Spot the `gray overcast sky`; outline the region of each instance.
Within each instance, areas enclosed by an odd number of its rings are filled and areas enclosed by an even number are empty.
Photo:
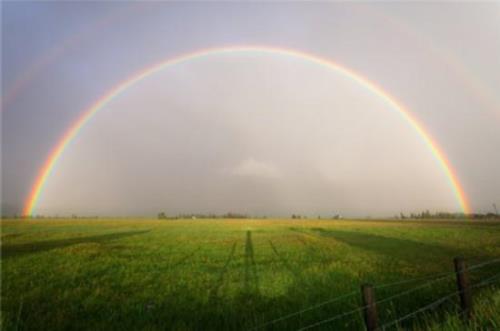
[[[339,213],[350,216],[385,215],[424,210],[456,211],[460,209],[441,168],[416,132],[390,106],[358,84],[326,68],[285,56],[253,53],[216,55],[173,66],[138,84],[109,104],[84,128],[59,161],[39,201],[38,213],[50,214],[153,215],[162,209],[169,213],[234,211],[262,215],[288,215],[294,212],[329,215]],[[500,3],[248,3],[86,2],[2,2],[2,205],[6,213],[20,212],[38,172],[56,142],[89,105],[121,81],[153,63],[204,48],[234,45],[265,45],[305,51],[338,62],[376,83],[404,104],[435,139],[452,164],[474,211],[492,211],[492,203],[500,204]]]

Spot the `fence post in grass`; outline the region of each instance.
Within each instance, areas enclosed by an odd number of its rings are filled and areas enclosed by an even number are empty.
[[[378,326],[378,319],[375,301],[375,296],[373,286],[370,284],[363,284],[361,288],[365,322],[367,331],[373,331],[377,330]]]
[[[463,258],[457,257],[454,260],[457,283],[460,299],[461,308],[465,319],[469,320],[472,316],[472,295],[470,286],[469,282],[469,278],[466,261]]]

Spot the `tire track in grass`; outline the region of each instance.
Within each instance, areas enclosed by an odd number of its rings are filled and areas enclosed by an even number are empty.
[[[320,248],[319,248],[317,244],[314,244],[305,239],[306,235],[307,234],[301,234],[297,235],[297,241],[299,242],[305,247],[309,254],[320,260],[317,263],[314,259],[311,263],[308,264],[310,265],[318,263],[322,265],[324,267],[336,260],[331,256],[330,256],[324,252],[325,251]]]
[[[222,287],[224,279],[224,277],[227,271],[229,265],[232,260],[233,260],[234,256],[236,250],[237,242],[235,241],[232,246],[231,250],[226,260],[224,265],[221,270],[217,279],[214,284],[209,291],[209,302],[212,302],[216,300],[218,296],[220,288]]]
[[[298,280],[303,280],[303,277],[301,272],[291,266],[287,259],[284,258],[282,254],[278,251],[274,244],[270,239],[269,243],[273,251],[278,258],[278,259],[293,276]]]
[[[259,293],[259,280],[254,257],[254,252],[252,239],[252,235],[251,231],[247,231],[246,235],[245,252],[244,266],[245,270],[244,279],[244,289],[245,293]]]
[[[199,247],[197,248],[191,252],[183,256],[178,260],[174,263],[169,266],[168,269],[171,270],[172,270],[180,266],[192,258],[200,251],[201,247]]]

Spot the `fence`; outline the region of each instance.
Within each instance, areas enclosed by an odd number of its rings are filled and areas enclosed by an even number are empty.
[[[456,257],[453,261],[455,269],[454,271],[431,275],[424,277],[410,279],[374,286],[371,284],[365,284],[361,285],[362,306],[349,310],[305,326],[298,329],[298,331],[310,330],[345,317],[356,314],[363,314],[365,326],[367,331],[384,331],[391,327],[398,326],[403,322],[409,320],[417,315],[434,308],[458,296],[460,303],[460,311],[459,315],[466,321],[473,317],[473,306],[472,293],[473,289],[484,287],[492,284],[496,281],[500,279],[500,273],[497,273],[481,281],[476,284],[472,285],[469,275],[470,271],[476,270],[489,265],[500,264],[500,258],[487,261],[468,267],[464,258]],[[377,311],[377,306],[383,303],[390,302],[399,297],[410,294],[424,288],[448,278],[451,276],[455,276],[457,289],[454,291],[443,296],[438,299],[403,316],[385,323],[381,325]],[[292,313],[277,318],[266,322],[255,327],[249,330],[261,330],[289,319],[317,309],[321,307],[335,303],[354,296],[359,295],[359,291],[353,291]],[[377,301],[375,297],[375,290],[406,284],[418,282],[419,281],[428,281],[423,284]]]

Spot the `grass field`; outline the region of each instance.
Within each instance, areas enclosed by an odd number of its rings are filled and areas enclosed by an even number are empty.
[[[423,277],[430,278],[376,288],[376,296],[379,301],[412,289],[416,290],[378,304],[380,324],[389,323],[456,290],[454,274],[446,274],[436,280],[440,273],[453,271],[453,256],[464,256],[470,265],[500,258],[500,223],[419,221],[234,220],[3,220],[1,224],[2,234],[2,307],[2,330],[243,330],[260,326],[266,322],[310,307],[345,294],[353,294],[331,303],[325,304],[264,326],[262,330],[295,330],[360,307],[360,284],[369,282],[376,286]],[[453,297],[438,306],[395,324],[393,328],[450,330],[464,327],[457,316],[457,298]],[[475,290],[476,321],[469,325],[471,329],[500,329],[500,292],[495,284]],[[313,330],[349,330],[364,329],[361,311],[320,325]],[[474,285],[500,272],[500,264],[496,263],[472,270],[470,274]]]

